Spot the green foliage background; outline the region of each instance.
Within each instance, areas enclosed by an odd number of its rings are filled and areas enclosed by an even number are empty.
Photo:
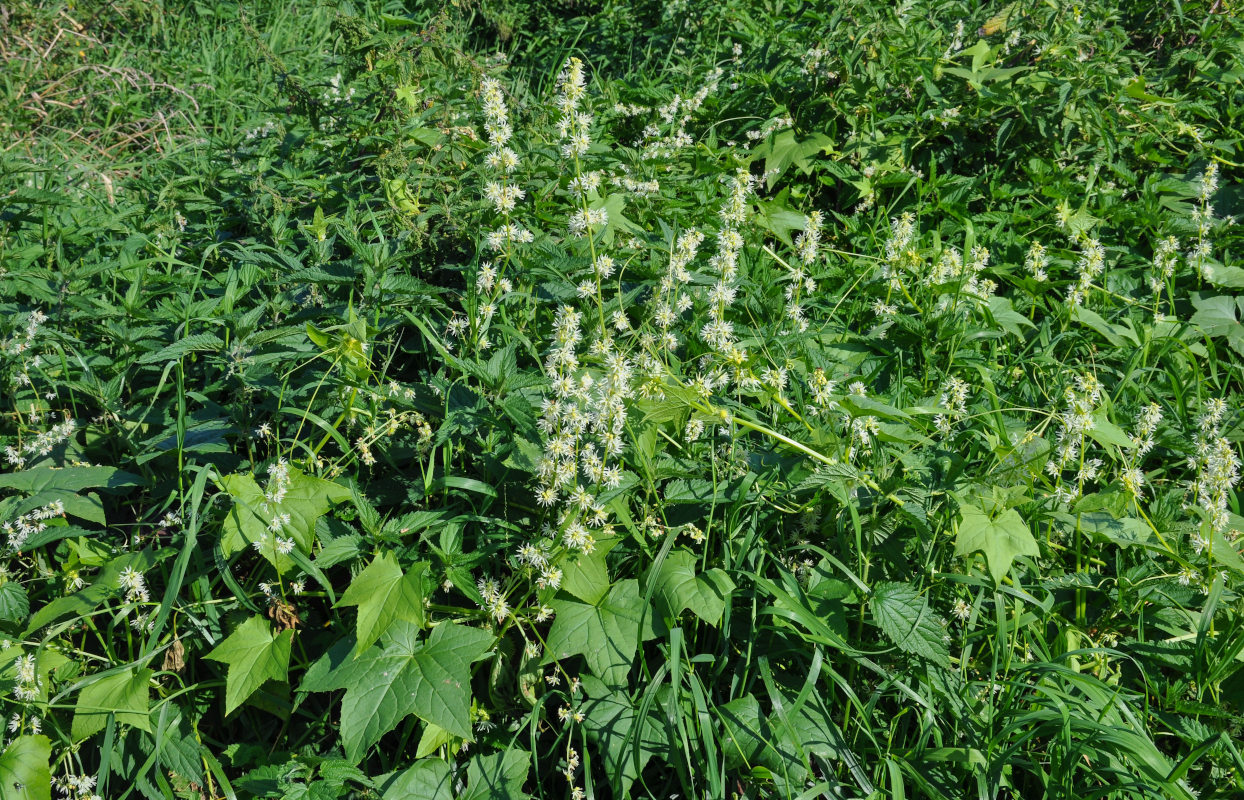
[[[1244,27],[1221,3],[788,2],[784,0],[177,4],[8,3],[0,18],[0,525],[0,696],[8,732],[0,758],[0,798],[35,798],[866,797],[1237,797],[1244,791],[1244,608],[1238,487],[1244,311],[1240,236]],[[583,94],[559,105],[575,62],[584,70]],[[517,155],[512,174],[495,165],[501,146]],[[512,130],[497,136],[498,101]]]

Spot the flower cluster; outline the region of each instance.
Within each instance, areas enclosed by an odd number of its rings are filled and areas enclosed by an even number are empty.
[[[77,422],[66,414],[62,422],[39,434],[31,441],[19,447],[5,446],[5,458],[8,464],[20,468],[25,465],[29,457],[40,457],[49,455],[56,446],[69,439],[76,432]]]
[[[830,55],[828,51],[819,47],[815,47],[808,50],[802,57],[800,70],[803,74],[815,77],[822,77],[833,80],[838,78],[838,73],[828,68],[827,64],[830,60]]]
[[[804,231],[797,235],[794,242],[798,263],[785,290],[786,304],[785,316],[794,324],[797,331],[802,333],[807,330],[808,324],[802,303],[802,294],[812,295],[816,290],[816,283],[810,273],[819,257],[818,251],[823,223],[823,215],[818,211],[813,211],[805,217]]]
[[[43,721],[41,717],[32,715],[28,718],[23,718],[23,714],[15,713],[10,717],[8,724],[8,728],[11,733],[20,734],[27,729],[31,735],[38,735],[42,730],[42,725]]]
[[[880,422],[877,416],[844,414],[840,419],[845,431],[846,444],[843,456],[847,462],[853,462],[859,457],[865,457],[872,454],[875,437],[880,433]],[[862,382],[857,381],[848,386],[848,395],[861,398],[867,398],[867,390]]]
[[[0,352],[17,355],[27,352],[32,348],[40,327],[49,318],[42,310],[36,310],[27,315],[26,324],[20,334],[7,341],[0,343]]]
[[[1179,241],[1173,236],[1167,236],[1159,241],[1154,251],[1153,262],[1153,270],[1149,279],[1149,285],[1155,296],[1156,300],[1175,272],[1179,255]]]
[[[556,104],[561,116],[557,124],[558,137],[563,141],[562,150],[563,156],[568,159],[578,158],[586,154],[591,145],[590,129],[592,121],[591,115],[579,109],[580,102],[586,94],[584,67],[583,63],[578,57],[570,57],[566,63],[558,78],[557,84],[559,95]]]
[[[1050,259],[1046,249],[1041,243],[1034,241],[1029,249],[1024,262],[1024,267],[1033,277],[1037,282],[1044,282],[1048,281],[1047,269],[1050,263]]]
[[[1214,398],[1207,401],[1198,421],[1199,432],[1194,441],[1195,455],[1189,458],[1189,465],[1196,473],[1188,487],[1195,500],[1196,506],[1212,531],[1221,533],[1226,531],[1230,519],[1228,511],[1234,488],[1239,481],[1240,460],[1232,443],[1219,430],[1227,410],[1226,403],[1220,399]],[[1199,552],[1206,546],[1206,538],[1196,535],[1193,539],[1194,548]]]
[[[682,288],[690,283],[691,277],[687,268],[695,258],[705,235],[695,230],[690,230],[679,236],[675,243],[666,269],[653,300],[652,320],[660,330],[660,336],[653,338],[653,334],[646,334],[648,338],[642,342],[643,350],[650,351],[659,348],[671,351],[677,348],[679,340],[672,329],[678,318],[693,307],[694,302],[689,294],[683,292]]]
[[[1135,432],[1131,437],[1133,443],[1137,450],[1138,457],[1148,453],[1155,446],[1154,435],[1163,417],[1161,407],[1156,403],[1150,403],[1138,413],[1135,424]]]
[[[481,578],[476,584],[482,600],[482,606],[496,622],[501,623],[512,613],[498,582],[492,578]]]
[[[149,595],[143,574],[133,567],[128,565],[118,576],[118,586],[125,590],[125,598],[128,603],[149,602]]]
[[[37,670],[37,659],[34,653],[17,656],[15,663],[15,678],[14,697],[20,703],[32,702],[38,699],[43,685]]]
[[[1100,242],[1094,238],[1085,238],[1081,245],[1081,251],[1077,263],[1078,276],[1076,281],[1069,290],[1067,301],[1072,306],[1078,306],[1083,305],[1094,282],[1103,272],[1105,268],[1105,251]]]
[[[1197,243],[1188,256],[1202,280],[1209,280],[1212,276],[1212,269],[1208,261],[1211,254],[1212,246],[1209,238],[1214,219],[1214,211],[1211,200],[1218,188],[1218,164],[1212,161],[1207,166],[1198,183],[1198,207],[1193,210],[1192,217],[1197,229]]]
[[[516,154],[507,145],[513,134],[513,130],[509,121],[508,111],[500,83],[492,78],[484,78],[481,82],[480,95],[485,116],[485,130],[491,149],[486,158],[486,162],[490,168],[509,173],[517,169],[518,161]]]
[[[96,784],[96,778],[92,776],[70,774],[62,778],[54,778],[52,782],[53,786],[64,800],[103,800],[95,791]]]
[[[967,415],[966,400],[969,387],[967,383],[956,377],[952,376],[946,380],[937,404],[946,409],[946,413],[936,415],[933,420],[937,430],[944,435],[948,435],[951,431],[953,422]]]
[[[688,97],[676,93],[669,102],[656,109],[666,133],[662,135],[662,126],[655,123],[646,126],[640,139],[634,146],[642,150],[641,157],[646,160],[671,158],[680,150],[691,145],[695,141],[687,130],[687,126],[708,97],[717,90],[724,75],[720,68],[714,68],[707,73],[701,86]]]
[[[1104,463],[1102,459],[1088,456],[1091,441],[1087,435],[1096,425],[1095,416],[1098,412],[1104,389],[1100,381],[1094,375],[1082,375],[1075,378],[1075,386],[1066,388],[1064,392],[1064,411],[1059,415],[1060,425],[1055,438],[1054,455],[1045,463],[1045,471],[1058,482],[1053,495],[1056,502],[1071,503],[1082,495],[1085,485],[1097,479]],[[1075,465],[1077,469],[1073,486],[1061,482],[1063,472]]]
[[[717,236],[718,248],[708,265],[717,273],[717,281],[707,294],[709,321],[700,330],[700,338],[729,364],[737,368],[744,362],[744,353],[735,343],[733,324],[727,319],[727,312],[737,296],[738,261],[744,242],[740,227],[746,219],[747,201],[751,185],[750,175],[742,171],[728,179],[729,192],[718,214],[724,223]],[[680,268],[680,279],[686,277],[686,272]]]
[[[899,216],[891,219],[890,233],[884,247],[884,257],[880,271],[880,277],[890,282],[892,288],[897,289],[901,271],[915,269],[921,263],[921,257],[913,245],[916,235],[915,216],[910,212],[905,212]]]
[[[65,509],[62,501],[58,500],[30,511],[0,525],[0,532],[4,533],[7,538],[7,546],[13,550],[20,550],[29,537],[42,531],[47,528],[47,520],[65,515]]]
[[[545,437],[545,452],[537,468],[541,484],[537,492],[537,502],[548,507],[565,500],[553,534],[560,533],[561,544],[569,550],[589,553],[596,547],[594,530],[611,531],[607,509],[593,493],[603,488],[616,488],[621,482],[620,457],[624,449],[624,435],[627,416],[627,400],[634,396],[633,365],[607,338],[597,339],[588,356],[600,366],[599,378],[581,369],[577,347],[582,339],[582,314],[564,305],[554,321],[554,340],[546,358],[545,370],[551,382],[552,396],[544,399],[539,426]],[[546,571],[541,577],[547,582],[555,576]],[[580,472],[588,484],[579,483]]]
[[[266,504],[278,505],[282,503],[288,491],[290,483],[289,463],[282,457],[268,467],[269,483],[264,495]]]

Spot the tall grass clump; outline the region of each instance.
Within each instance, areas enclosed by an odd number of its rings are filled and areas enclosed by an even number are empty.
[[[0,18],[14,67],[4,78],[3,118],[14,140],[0,151],[0,525],[0,688],[8,730],[0,757],[0,798],[217,798],[1236,797],[1244,790],[1244,563],[1239,492],[1244,269],[1238,258],[1242,25],[1215,5],[1063,4],[680,2],[527,4],[255,4],[175,10],[145,3],[18,5]],[[54,101],[72,88],[99,102]]]

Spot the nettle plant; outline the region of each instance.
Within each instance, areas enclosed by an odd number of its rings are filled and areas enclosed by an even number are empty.
[[[401,66],[382,76],[373,100],[398,117],[374,166],[393,219],[409,231],[439,214],[442,229],[479,233],[443,286],[397,302],[394,246],[363,242],[362,224],[315,209],[302,226],[310,285],[229,319],[231,340],[200,332],[136,358],[178,388],[158,425],[118,407],[123,379],[99,381],[70,324],[58,331],[42,310],[4,316],[1,375],[10,391],[0,509],[9,561],[0,588],[0,616],[14,635],[0,644],[10,735],[0,779],[84,800],[109,787],[153,797],[856,796],[1028,793],[1193,797],[1191,771],[1211,781],[1244,764],[1234,743],[1241,683],[1238,412],[1233,400],[1243,342],[1230,225],[1215,214],[1220,162],[1199,156],[1192,175],[1138,188],[1139,202],[1163,207],[1140,236],[1129,232],[1129,207],[1059,197],[1023,231],[941,217],[932,158],[927,183],[912,153],[865,174],[863,130],[842,145],[860,171],[836,206],[804,180],[844,154],[780,106],[764,119],[722,119],[729,87],[747,83],[740,46],[680,91],[604,97],[593,90],[586,61],[569,57],[544,97],[492,69],[467,94],[446,78],[434,104]],[[974,49],[967,81],[992,82],[979,67],[1019,43],[968,45],[963,25],[936,53],[947,63]],[[197,352],[220,359],[215,396],[194,391],[184,371]],[[795,64],[826,93],[842,75],[819,46]],[[362,292],[333,272],[338,239],[366,258]],[[163,491],[118,520],[112,495],[140,485]],[[76,391],[100,401],[85,434],[75,421]],[[178,474],[162,483],[149,463],[176,453]],[[356,97],[339,76],[325,90],[336,104]],[[90,525],[127,526],[128,536],[100,539]],[[251,381],[270,356],[289,370]],[[945,129],[959,116],[946,106],[929,119]],[[213,413],[228,400],[228,445]],[[347,125],[321,109],[316,126]],[[251,407],[262,388],[280,400]],[[265,735],[239,741],[247,722]],[[283,218],[273,237],[295,239]]]

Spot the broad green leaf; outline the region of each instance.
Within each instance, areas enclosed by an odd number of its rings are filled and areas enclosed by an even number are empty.
[[[587,603],[596,603],[607,593],[610,583],[607,565],[607,554],[622,541],[619,537],[597,539],[596,546],[591,553],[568,553],[558,560],[557,566],[563,570],[562,589]]]
[[[313,563],[320,569],[326,569],[359,556],[361,551],[362,537],[356,534],[347,534],[331,540],[321,548]]]
[[[0,474],[0,488],[9,488],[33,494],[48,490],[58,490],[76,492],[85,488],[116,488],[143,485],[144,481],[141,477],[114,467],[100,466],[79,466],[63,468],[39,467]]]
[[[1131,438],[1120,428],[1109,420],[1105,409],[1099,409],[1093,416],[1093,426],[1088,430],[1087,434],[1100,444],[1107,447],[1114,446],[1126,449],[1131,449],[1135,446]]]
[[[986,62],[994,57],[996,51],[983,39],[979,39],[973,45],[958,52],[954,57],[972,56],[971,72],[975,73],[980,73],[982,68]]]
[[[1023,337],[1023,327],[1036,328],[1035,324],[1026,317],[1015,310],[1010,299],[993,295],[988,302],[989,312],[994,321],[1004,330],[1018,337]]]
[[[289,484],[281,503],[268,503],[263,489],[250,474],[237,474],[226,476],[219,482],[235,503],[224,521],[221,545],[224,555],[229,556],[248,546],[262,542],[259,553],[282,572],[291,568],[294,562],[274,550],[274,534],[270,529],[275,519],[288,513],[290,522],[282,524],[276,534],[283,538],[292,538],[297,548],[304,554],[309,554],[313,543],[316,520],[330,509],[333,504],[350,500],[350,489],[327,480],[307,475],[296,468],[289,467]]]
[[[175,700],[170,700],[165,707],[158,705],[152,722],[157,726],[154,735],[156,744],[155,753],[163,767],[176,773],[183,778],[200,783],[204,782],[203,774],[206,768],[203,757],[205,746],[200,744],[190,716],[178,707]]]
[[[442,747],[453,743],[456,737],[441,727],[432,723],[425,723],[416,751],[415,758],[421,759],[433,754]]]
[[[640,722],[638,710],[625,692],[611,691],[601,680],[589,675],[581,679],[587,698],[582,707],[586,715],[584,728],[603,760],[604,769],[615,797],[628,797],[631,786],[653,756],[666,756],[669,746],[659,720],[650,709]]]
[[[1141,521],[1130,517],[1118,518],[1105,511],[1096,511],[1078,515],[1081,528],[1098,539],[1123,547],[1146,544],[1152,537],[1152,532],[1148,525]],[[1071,515],[1067,515],[1067,529],[1074,530],[1075,518]]]
[[[849,751],[824,695],[819,692],[813,691],[799,708],[797,713],[790,715],[790,724],[794,731],[783,732],[789,737],[793,733],[796,740],[789,742],[790,746],[798,748],[825,758],[844,759]],[[793,707],[795,698],[791,697],[788,700]]]
[[[1140,346],[1139,338],[1133,329],[1129,326],[1109,323],[1097,313],[1082,305],[1073,307],[1072,318],[1076,321],[1087,326],[1101,335],[1112,345],[1119,348]]]
[[[1087,207],[1081,207],[1067,219],[1066,225],[1067,233],[1070,238],[1075,239],[1086,233],[1102,220],[1093,216],[1087,209]]]
[[[410,800],[415,797],[421,800],[454,800],[455,795],[451,770],[448,764],[440,760],[424,758],[416,761],[411,767],[380,783],[382,790],[381,800]]]
[[[790,234],[790,230],[803,230],[806,225],[806,218],[804,214],[791,209],[780,202],[768,202],[761,200],[756,202],[756,213],[754,218],[757,224],[768,230],[789,246],[793,244]]]
[[[593,605],[567,599],[557,599],[550,603],[556,615],[548,637],[544,664],[579,654],[583,655],[591,672],[612,686],[624,683],[640,642],[655,637],[651,611],[641,598],[637,580],[624,580],[614,585],[607,595]]]
[[[531,754],[519,749],[509,748],[502,752],[473,756],[467,764],[467,790],[458,796],[458,800],[525,800],[530,796],[521,789],[527,778],[531,762]]]
[[[1208,281],[1217,287],[1237,290],[1244,289],[1244,269],[1236,266],[1227,266],[1203,264],[1202,269]]]
[[[200,333],[181,338],[157,351],[146,353],[138,359],[138,364],[154,364],[175,361],[190,353],[199,352],[217,352],[223,349],[225,342],[220,336],[212,333]]]
[[[794,130],[789,128],[772,135],[752,152],[752,160],[765,159],[764,171],[767,178],[767,188],[772,189],[784,173],[793,165],[806,173],[810,168],[809,161],[815,155],[833,152],[833,141],[823,133],[813,133],[806,139],[798,140]]]
[[[321,762],[318,767],[318,776],[323,783],[332,788],[340,790],[349,783],[354,783],[364,786],[374,788],[375,784],[367,774],[354,765],[341,758],[330,758]],[[337,792],[332,795],[335,799],[340,796],[341,792]]]
[[[1192,303],[1197,310],[1191,317],[1191,323],[1199,327],[1206,335],[1214,338],[1225,337],[1229,346],[1238,354],[1244,355],[1244,326],[1238,320],[1238,308],[1244,308],[1244,298],[1237,298],[1230,296],[1209,296],[1205,293],[1193,294]]]
[[[41,735],[18,737],[11,742],[0,756],[0,798],[7,800],[51,800],[51,777],[49,763],[51,756],[51,744],[48,737]]]
[[[1140,76],[1136,76],[1125,88],[1126,95],[1135,99],[1148,103],[1175,104],[1177,101],[1153,95],[1147,92],[1146,83],[1145,79]]]
[[[785,746],[779,732],[762,712],[758,701],[753,695],[747,694],[717,708],[722,727],[721,745],[726,766],[733,769],[749,769],[759,766],[766,766],[774,780],[788,789],[802,782],[807,773],[807,768],[798,754]],[[781,792],[780,796],[789,796],[788,792]]]
[[[358,606],[356,655],[365,650],[385,632],[393,622],[400,619],[422,627],[425,623],[422,590],[422,577],[427,567],[427,563],[419,562],[404,575],[392,551],[386,551],[374,559],[351,583],[335,606]]]
[[[709,624],[719,625],[728,597],[735,587],[734,581],[722,570],[715,568],[701,573],[697,573],[698,559],[690,551],[680,549],[669,553],[655,574],[648,577],[654,587],[653,596],[655,611],[666,619],[676,619],[686,608]]]
[[[906,412],[879,400],[863,395],[850,394],[843,397],[840,401],[840,405],[852,412],[857,416],[874,415],[883,419],[904,420],[912,420],[911,415]]]
[[[621,230],[633,235],[643,233],[643,229],[622,214],[627,200],[623,194],[617,193],[600,199],[591,203],[593,209],[604,208],[608,215],[608,220],[602,236],[602,241],[607,244],[612,243],[616,230]]]
[[[72,723],[71,736],[74,741],[80,741],[104,729],[109,713],[115,713],[117,722],[135,727],[150,732],[149,713],[149,687],[153,672],[149,669],[135,670],[131,668],[100,679],[86,686],[79,692]]]
[[[1038,557],[1040,552],[1028,525],[1015,509],[1008,509],[993,520],[983,510],[967,504],[960,508],[962,516],[956,540],[955,556],[964,556],[979,551],[985,554],[991,576],[998,582],[1008,573],[1015,555]]]
[[[495,642],[491,632],[446,622],[435,625],[425,642],[417,642],[418,628],[401,620],[394,622],[379,646],[373,646],[356,658],[349,661],[340,650],[326,654],[307,674],[299,690],[316,692],[346,689],[341,712],[341,735],[347,758],[355,763],[363,757],[367,749],[411,713],[462,738],[473,741],[469,717],[471,664],[486,654]]]
[[[1241,554],[1241,545],[1238,540],[1234,542],[1228,540],[1222,531],[1212,531],[1210,538],[1210,548],[1206,550],[1214,564],[1226,566],[1240,575],[1244,575],[1244,558]]]
[[[148,550],[126,552],[107,563],[91,585],[71,595],[55,599],[35,612],[27,623],[26,635],[66,616],[74,615],[87,616],[106,600],[122,592],[119,580],[121,574],[129,567],[144,575],[158,562],[174,555],[176,551],[170,548],[164,548],[157,551]]]
[[[944,628],[927,603],[927,599],[908,583],[884,582],[875,586],[871,598],[871,608],[874,619],[885,635],[901,650],[927,659],[942,667],[949,667],[949,652],[944,637]]]
[[[27,591],[15,580],[10,580],[0,586],[0,621],[11,622],[23,622],[30,613],[30,607]]]
[[[281,800],[340,800],[342,793],[338,788],[321,781],[317,781],[310,783],[295,782],[289,785],[281,796]]]
[[[62,506],[67,517],[73,517],[103,525],[107,523],[102,500],[96,491],[79,494],[72,490],[56,488],[46,488],[27,498],[17,506],[16,513],[22,513],[57,502]],[[21,549],[29,550],[49,541],[36,534],[24,542]],[[65,521],[54,518],[52,524]]]
[[[226,682],[226,715],[233,711],[268,680],[287,682],[293,635],[293,629],[286,630],[274,636],[270,624],[260,616],[252,616],[245,621],[227,638],[204,657],[228,664]]]

